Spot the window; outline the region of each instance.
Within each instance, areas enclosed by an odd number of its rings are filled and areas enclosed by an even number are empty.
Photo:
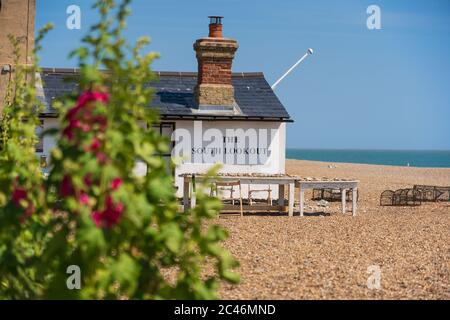
[[[169,122],[160,122],[162,123],[152,125],[154,126],[151,127],[158,132],[163,136],[164,136],[168,137],[169,141],[168,152],[166,153],[161,154],[164,160],[167,164],[167,168],[170,168],[172,150],[174,147],[175,142],[171,141],[172,133],[174,132],[175,128],[175,123]],[[173,170],[172,171],[167,173],[174,175],[175,173]]]
[[[38,140],[38,142],[35,147],[36,151],[40,153],[44,151],[44,145],[43,140],[44,140],[42,135],[44,128],[44,120],[40,120],[40,124],[36,127],[36,133]]]
[[[164,157],[171,157],[171,153],[174,146],[174,142],[171,139],[172,134],[175,129],[175,123],[167,122],[161,122],[163,123],[155,124],[151,127],[158,132],[163,136],[168,137],[169,141],[168,152],[161,155]]]

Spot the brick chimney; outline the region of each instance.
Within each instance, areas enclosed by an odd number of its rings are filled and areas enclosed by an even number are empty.
[[[231,79],[231,75],[232,63],[235,53],[238,48],[238,44],[236,40],[225,38],[222,37],[222,17],[218,16],[210,16],[209,33],[208,37],[198,39],[194,44],[194,48],[198,62],[198,81],[194,91],[195,98],[199,108],[206,110],[210,109],[217,110],[214,106],[224,107],[223,110],[232,109],[235,103],[234,96],[234,90]]]

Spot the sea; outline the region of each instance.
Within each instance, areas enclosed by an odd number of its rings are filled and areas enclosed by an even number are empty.
[[[450,150],[355,150],[333,149],[300,149],[288,148],[286,151],[286,159],[311,160],[329,162],[338,162],[349,163],[370,164],[400,166],[423,167],[450,168]]]

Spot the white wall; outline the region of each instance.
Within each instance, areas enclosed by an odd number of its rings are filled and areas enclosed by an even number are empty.
[[[178,194],[181,198],[183,185],[182,178],[178,176],[183,173],[203,173],[215,163],[223,163],[221,173],[255,173],[278,174],[285,173],[285,158],[286,124],[282,122],[254,121],[207,121],[177,120],[175,124],[175,133],[173,137],[177,154],[181,153],[185,155],[184,159],[179,158],[180,162],[175,171],[175,182],[178,187]],[[213,146],[223,151],[224,143],[220,136],[230,137],[229,132],[238,133],[238,144],[248,144],[262,150],[267,147],[267,155],[258,156],[250,155],[243,159],[228,155],[222,155],[222,160],[217,161],[220,155],[215,158],[206,154],[192,153],[192,148],[196,150]],[[55,142],[54,137],[46,136],[43,143],[45,150],[37,155],[46,155],[48,159]],[[58,127],[58,119],[46,118],[44,122],[44,130],[51,128]],[[134,170],[138,174],[145,174],[146,168],[141,164]],[[277,187],[272,185],[273,195],[277,194]],[[244,195],[245,197],[247,188],[244,185]],[[267,139],[262,138],[267,131]],[[267,195],[261,192],[261,198]],[[251,189],[258,189],[257,185]]]
[[[50,155],[51,151],[55,145],[55,140],[53,136],[48,136],[48,135],[44,137],[43,142],[43,152],[38,152],[37,155],[38,157],[42,156],[46,156],[48,164],[50,164]],[[56,118],[47,118],[43,119],[40,120],[43,120],[43,130],[45,131],[52,128],[58,128],[59,126],[59,120]],[[48,170],[48,168],[43,170],[45,171],[44,172]]]
[[[285,154],[286,132],[286,124],[282,122],[249,121],[176,121],[176,134],[184,134],[179,132],[182,129],[191,135],[193,142],[191,147],[196,148],[208,147],[208,145],[212,144],[217,146],[224,143],[219,143],[212,141],[211,136],[202,137],[198,134],[199,131],[205,133],[211,129],[217,129],[217,135],[226,135],[226,131],[241,129],[247,134],[249,129],[255,129],[258,137],[257,141],[252,142],[259,147],[265,148],[267,141],[260,141],[258,133],[263,132],[264,128],[268,132],[267,145],[270,153],[263,163],[251,163],[248,158],[243,164],[236,161],[226,162],[226,156],[223,156],[225,161],[217,161],[214,163],[223,163],[220,172],[225,173],[252,173],[281,174],[285,173]],[[179,175],[185,173],[203,173],[214,164],[213,160],[203,157],[192,155],[192,149],[190,159],[186,159],[175,169],[175,178],[178,189],[178,196],[182,197],[182,179]],[[273,194],[277,194],[277,187],[272,185]],[[185,144],[183,149],[189,151],[189,145]],[[246,185],[243,189],[244,196],[246,196]],[[261,186],[255,186],[251,189],[256,189],[261,188]],[[175,141],[180,141],[179,137],[175,137]],[[267,189],[267,186],[262,186],[263,189]],[[267,196],[261,192],[262,197]],[[243,139],[243,136],[238,137]]]

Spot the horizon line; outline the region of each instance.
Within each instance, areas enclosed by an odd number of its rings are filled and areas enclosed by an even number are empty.
[[[439,151],[450,152],[450,149],[395,149],[391,148],[385,149],[376,148],[372,149],[360,148],[312,148],[292,147],[286,147],[286,150],[290,149],[293,150],[316,150],[318,151],[323,150],[344,151]]]

